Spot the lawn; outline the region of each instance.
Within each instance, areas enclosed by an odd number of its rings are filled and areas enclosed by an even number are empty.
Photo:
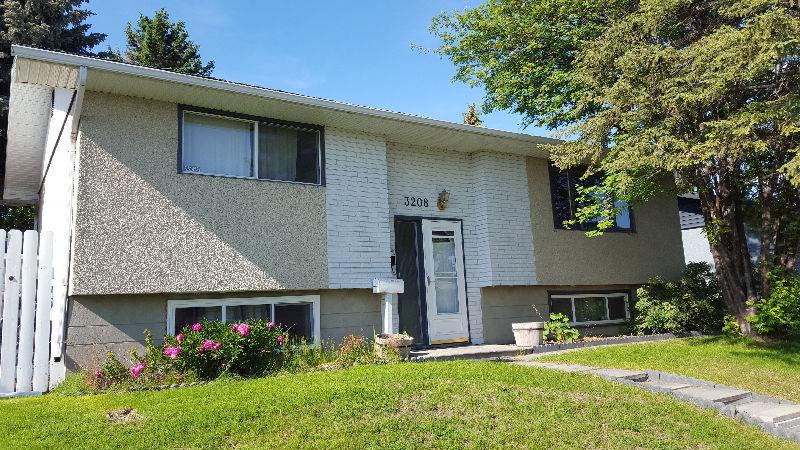
[[[486,362],[450,362],[362,366],[340,371],[309,373],[243,381],[218,381],[210,385],[157,392],[140,392],[69,397],[56,394],[0,401],[0,448],[31,447],[87,448],[110,447],[166,448],[260,447],[347,448],[499,448],[798,448],[794,444],[768,436],[757,429],[661,395],[583,375],[561,373],[550,370]],[[106,413],[132,406],[140,417],[129,422],[115,423],[106,419]]]
[[[790,400],[800,403],[800,343],[780,342],[766,343],[747,338],[705,337],[672,340],[649,343],[585,349],[546,357],[541,360],[573,363],[607,367],[633,369],[653,369],[712,381]]]

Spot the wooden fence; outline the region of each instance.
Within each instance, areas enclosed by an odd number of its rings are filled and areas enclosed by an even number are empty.
[[[46,392],[50,386],[51,338],[60,335],[60,331],[50,323],[60,324],[63,311],[53,310],[53,269],[52,265],[53,243],[52,233],[43,233],[41,237],[36,231],[0,230],[0,255],[4,256],[0,264],[0,304],[2,333],[0,337],[0,396],[10,396]]]

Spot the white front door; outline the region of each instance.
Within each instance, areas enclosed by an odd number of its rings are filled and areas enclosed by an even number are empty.
[[[467,317],[462,238],[460,222],[437,220],[423,220],[422,225],[424,258],[425,264],[425,284],[428,330],[430,344],[439,344],[461,342],[467,342],[469,338],[468,321]]]

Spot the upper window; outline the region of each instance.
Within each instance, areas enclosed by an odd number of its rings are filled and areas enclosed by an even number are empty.
[[[550,296],[550,314],[561,313],[566,315],[573,324],[598,324],[624,322],[630,318],[628,306],[628,294],[622,293],[596,294],[590,292],[585,294],[555,294]]]
[[[561,170],[551,164],[550,171],[551,196],[553,208],[554,222],[556,228],[566,228],[563,222],[575,219],[577,211],[581,206],[577,190],[578,186],[586,187],[599,185],[601,181],[596,174],[585,179],[581,179],[585,172],[585,167],[576,167],[566,170]],[[625,201],[615,201],[615,206],[618,210],[613,228],[607,231],[633,231],[633,226],[630,209]],[[575,229],[587,230],[595,227],[593,223],[576,224]]]
[[[232,322],[236,322],[244,320],[262,320],[271,321],[279,324],[287,330],[290,339],[312,343],[320,343],[319,316],[319,296],[293,296],[289,297],[244,298],[188,300],[169,300],[168,305],[168,323],[167,330],[169,334],[174,334],[186,327],[202,320]]]
[[[289,124],[273,121],[234,117],[203,112],[184,110],[181,114],[182,147],[180,172],[316,184],[321,184],[321,127]]]

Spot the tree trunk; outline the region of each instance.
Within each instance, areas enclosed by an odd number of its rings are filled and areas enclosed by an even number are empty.
[[[755,300],[756,294],[752,278],[752,265],[747,247],[747,239],[744,232],[743,213],[738,201],[739,195],[732,175],[723,170],[715,184],[713,192],[700,192],[701,205],[706,223],[706,230],[720,283],[723,301],[728,311],[736,320],[742,333],[751,335],[752,331],[747,318],[755,314],[754,308],[748,305],[748,300]]]

